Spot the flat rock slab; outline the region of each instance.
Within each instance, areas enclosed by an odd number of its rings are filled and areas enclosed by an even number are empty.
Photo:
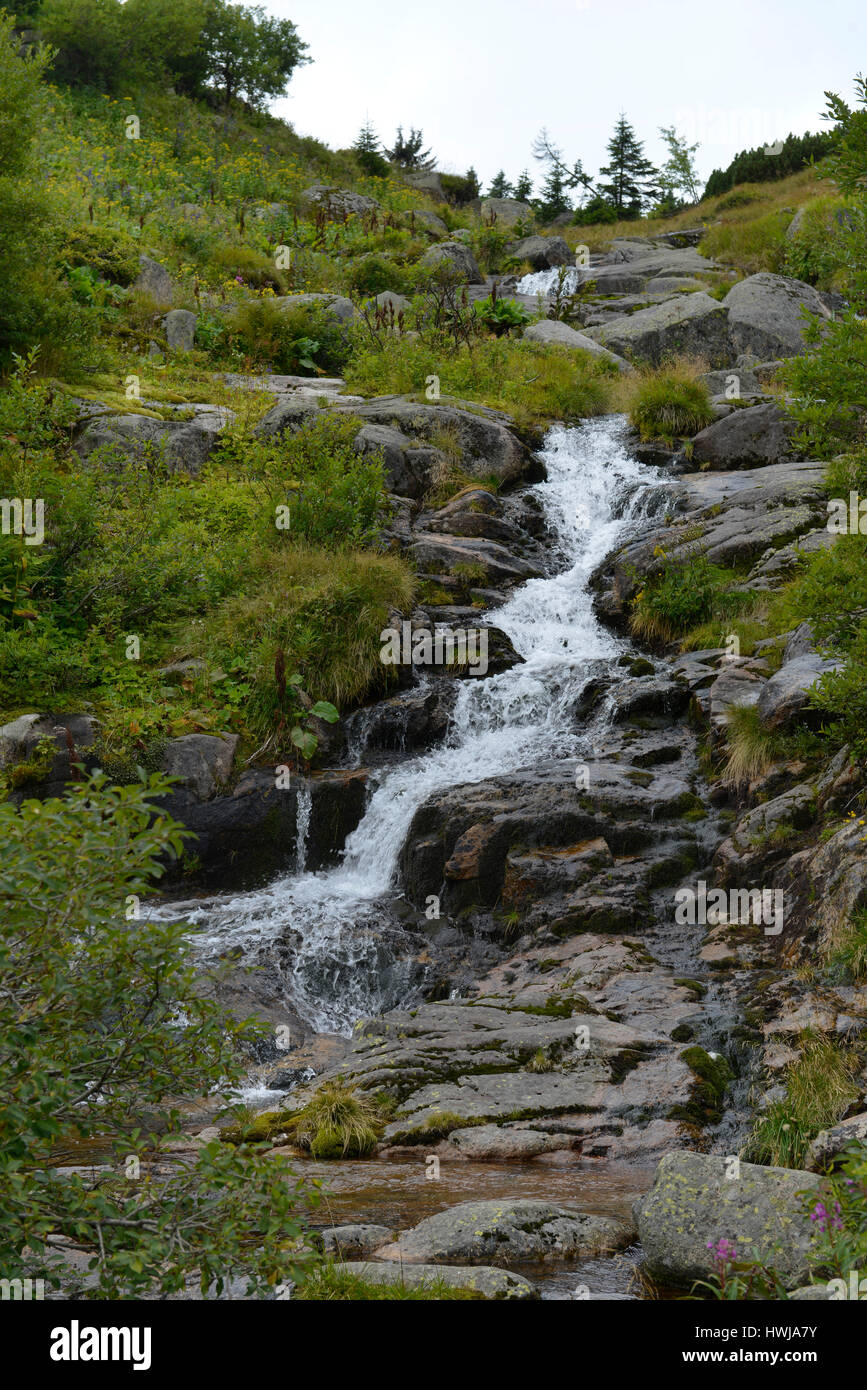
[[[550,1259],[582,1259],[623,1248],[629,1244],[632,1234],[628,1226],[605,1217],[589,1215],[541,1201],[503,1198],[504,1199],[462,1203],[428,1218],[400,1236],[397,1242],[378,1251],[376,1258],[413,1264],[485,1264],[498,1265]]]
[[[683,1151],[667,1155],[658,1166],[651,1190],[636,1202],[634,1209],[647,1268],[656,1278],[683,1288],[714,1273],[713,1247],[722,1237],[734,1246],[739,1260],[756,1259],[774,1267],[788,1289],[803,1285],[809,1277],[811,1261],[818,1259],[818,1249],[802,1191],[818,1191],[820,1179],[811,1172],[740,1163],[738,1177],[726,1176],[731,1169],[725,1157]]]
[[[371,1284],[402,1284],[411,1289],[431,1288],[439,1282],[453,1288],[475,1292],[490,1300],[515,1299],[529,1300],[539,1297],[536,1286],[526,1278],[502,1269],[480,1266],[474,1267],[434,1264],[417,1264],[403,1268],[381,1263],[353,1263],[341,1263],[335,1266],[337,1273],[354,1275]]]

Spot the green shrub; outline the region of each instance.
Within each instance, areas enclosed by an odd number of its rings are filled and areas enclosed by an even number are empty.
[[[643,374],[630,410],[630,421],[644,440],[657,438],[673,443],[676,439],[693,436],[712,422],[714,418],[707,386],[683,367],[662,367]]]
[[[4,928],[0,944],[0,1021],[5,1059],[0,1074],[0,1264],[7,1278],[40,1276],[50,1288],[60,1286],[61,1269],[46,1247],[49,1238],[64,1237],[85,1249],[96,1284],[88,1295],[108,1299],[175,1294],[193,1280],[204,1292],[245,1276],[251,1293],[263,1295],[276,1280],[301,1276],[310,1258],[299,1246],[301,1194],[281,1167],[248,1148],[235,1150],[215,1142],[203,1147],[186,1169],[148,1171],[148,1159],[160,1156],[159,1130],[178,1130],[175,1097],[229,1093],[242,1080],[241,1049],[261,1040],[261,1028],[236,1022],[198,988],[188,930],[181,925],[125,918],[125,910],[153,893],[165,857],[181,853],[186,831],[156,808],[171,788],[163,777],[132,788],[112,788],[99,777],[70,788],[68,798],[0,804],[4,867],[0,896]],[[118,1167],[96,1181],[58,1169],[57,1164],[92,1161],[95,1151],[114,1159]],[[141,1162],[141,1180],[128,1169],[130,1156]]]
[[[238,352],[247,355],[259,367],[270,367],[277,372],[295,374],[337,373],[341,371],[350,351],[347,332],[333,314],[319,304],[284,304],[268,296],[249,300],[236,307],[229,319],[229,338]]]
[[[805,337],[813,350],[788,360],[780,370],[780,377],[790,394],[785,407],[798,425],[797,440],[812,457],[830,458],[842,450],[849,450],[867,438],[867,324],[853,310],[834,322],[822,321],[821,325],[814,323],[805,329]]]
[[[209,260],[212,265],[223,274],[254,289],[271,289],[278,293],[285,290],[286,284],[273,259],[250,247],[232,245],[221,243],[210,252]]]
[[[529,315],[516,301],[488,296],[484,299],[475,302],[474,308],[476,316],[484,323],[487,328],[498,337],[515,329],[522,328],[529,320]]]
[[[391,260],[381,254],[372,253],[351,259],[346,271],[346,284],[348,289],[357,295],[372,298],[388,290],[397,294],[408,294],[412,288],[410,276]]]
[[[137,243],[127,234],[116,229],[92,226],[75,229],[62,239],[59,249],[59,259],[68,268],[87,267],[112,284],[127,286],[137,277],[139,270],[139,251]]]
[[[725,571],[711,564],[704,554],[693,550],[681,556],[667,559],[659,572],[649,577],[635,596],[630,617],[630,630],[639,639],[653,644],[670,642],[698,624],[708,620],[722,601],[729,576]]]

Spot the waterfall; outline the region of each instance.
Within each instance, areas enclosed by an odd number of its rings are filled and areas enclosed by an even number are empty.
[[[529,296],[537,295],[546,296],[553,292],[558,283],[561,267],[555,267],[546,270],[530,273],[522,277],[516,286],[516,293]],[[563,277],[563,289],[566,294],[572,294],[587,277],[585,271],[577,268],[568,267]]]
[[[305,868],[312,802],[312,790],[309,782],[305,780],[299,783],[296,806],[296,872],[302,874]]]
[[[648,517],[665,507],[669,494],[663,475],[632,458],[624,447],[625,418],[604,416],[574,428],[552,427],[541,451],[548,478],[533,487],[556,538],[550,576],[529,580],[490,616],[524,658],[524,663],[490,678],[462,680],[447,737],[439,746],[373,772],[366,814],[348,839],[340,866],[316,873],[303,872],[302,811],[299,803],[299,871],[258,890],[199,902],[184,916],[198,927],[200,949],[216,956],[239,944],[251,960],[264,951],[279,963],[292,1005],[317,1030],[350,1032],[356,1018],[398,1005],[407,990],[408,976],[384,927],[383,899],[395,888],[399,856],[415,812],[429,796],[448,787],[498,777],[551,757],[575,757],[583,746],[572,715],[576,699],[600,661],[616,661],[626,642],[600,625],[594,613],[588,583],[594,568]]]

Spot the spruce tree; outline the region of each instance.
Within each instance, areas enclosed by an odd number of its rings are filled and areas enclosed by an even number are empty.
[[[494,178],[489,189],[488,196],[492,198],[510,198],[513,194],[513,189],[511,184],[507,180],[504,170],[501,169]]]
[[[526,201],[531,197],[533,190],[533,183],[528,170],[525,169],[520,175],[514,191],[515,198],[521,201]]]
[[[608,145],[609,164],[601,168],[600,173],[608,182],[600,182],[599,190],[621,218],[630,219],[639,217],[643,205],[656,196],[657,171],[643,153],[643,145],[622,111]]]

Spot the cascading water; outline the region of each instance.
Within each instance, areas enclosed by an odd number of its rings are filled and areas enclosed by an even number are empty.
[[[198,927],[201,950],[215,956],[240,945],[251,963],[264,952],[280,963],[289,1001],[316,1030],[349,1032],[356,1018],[395,1006],[407,990],[407,977],[383,930],[382,900],[394,889],[399,855],[416,809],[433,793],[458,784],[473,783],[504,775],[551,756],[574,757],[581,747],[572,711],[594,663],[619,657],[624,641],[598,624],[587,584],[593,569],[647,517],[665,506],[668,493],[663,475],[631,458],[624,446],[625,420],[608,416],[574,428],[552,427],[541,451],[548,478],[534,487],[556,540],[550,577],[528,580],[495,614],[496,625],[507,633],[525,662],[493,677],[462,680],[447,739],[436,748],[374,773],[366,814],[347,841],[341,865],[333,870],[284,876],[263,889],[198,903],[183,915]]]
[[[570,267],[563,270],[562,266],[545,270],[530,273],[521,278],[515,288],[517,293],[528,296],[537,295],[547,296],[551,294],[557,286],[562,272],[563,281],[562,287],[565,294],[572,294],[587,276],[582,269]]]

